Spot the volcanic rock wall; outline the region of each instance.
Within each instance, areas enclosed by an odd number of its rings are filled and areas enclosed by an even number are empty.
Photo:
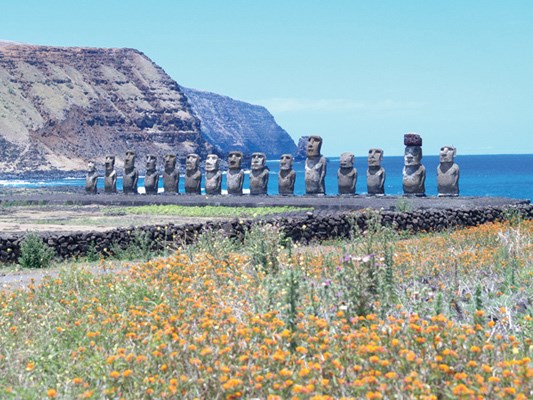
[[[201,233],[208,231],[217,232],[221,235],[238,239],[243,237],[244,233],[253,224],[269,223],[279,227],[293,241],[303,243],[340,238],[349,238],[357,229],[366,230],[369,215],[362,212],[314,211],[314,212],[298,213],[261,220],[235,220],[224,222],[210,222],[203,224],[190,224],[178,226],[173,224],[117,229],[106,232],[91,232],[43,236],[43,240],[62,258],[78,257],[85,256],[89,250],[107,256],[112,254],[112,248],[117,245],[124,248],[138,240],[139,234],[145,235],[152,244],[154,250],[160,250],[170,243],[176,245],[193,243]],[[452,228],[474,226],[503,219],[510,211],[526,219],[533,219],[533,204],[522,204],[508,207],[481,207],[469,209],[431,209],[406,212],[380,211],[382,224],[401,231],[418,232],[442,231]],[[22,235],[10,237],[0,237],[0,262],[16,262],[20,254],[20,244],[23,239]]]

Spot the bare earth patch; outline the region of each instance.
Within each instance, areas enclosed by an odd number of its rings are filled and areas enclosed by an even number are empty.
[[[185,217],[170,215],[129,215],[122,213],[109,213],[109,206],[93,205],[80,206],[76,205],[54,205],[36,206],[20,206],[0,207],[0,231],[4,234],[22,234],[28,232],[62,232],[85,231],[105,231],[120,227],[136,226],[173,223],[177,224],[198,223],[213,220],[221,220],[225,218]]]

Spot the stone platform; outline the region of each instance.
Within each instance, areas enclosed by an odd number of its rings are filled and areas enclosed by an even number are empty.
[[[173,204],[187,206],[221,206],[244,207],[279,206],[310,207],[320,210],[354,210],[368,208],[396,211],[404,211],[430,209],[470,209],[480,207],[500,207],[530,203],[530,199],[518,199],[498,197],[417,197],[389,196],[374,197],[370,196],[255,196],[248,195],[238,196],[228,196],[184,195],[147,195],[106,194],[88,195],[84,193],[41,193],[29,190],[23,194],[0,193],[0,205],[4,203],[63,204],[88,205],[94,204],[103,205],[134,206],[159,204],[164,205]]]

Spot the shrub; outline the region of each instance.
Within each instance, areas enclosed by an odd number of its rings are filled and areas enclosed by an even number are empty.
[[[19,263],[22,268],[45,268],[49,267],[51,262],[55,255],[54,250],[47,245],[42,239],[41,237],[34,233],[28,233],[20,245],[21,253],[19,259]]]
[[[270,224],[253,224],[245,234],[244,241],[245,252],[249,254],[251,258],[252,265],[258,269],[265,273],[278,272],[279,268],[279,261],[278,257],[284,238],[284,234],[276,227]]]

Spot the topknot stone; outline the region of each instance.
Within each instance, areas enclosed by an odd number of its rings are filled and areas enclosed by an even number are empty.
[[[404,135],[404,145],[407,146],[422,146],[422,138],[417,134],[413,133],[409,133]]]

